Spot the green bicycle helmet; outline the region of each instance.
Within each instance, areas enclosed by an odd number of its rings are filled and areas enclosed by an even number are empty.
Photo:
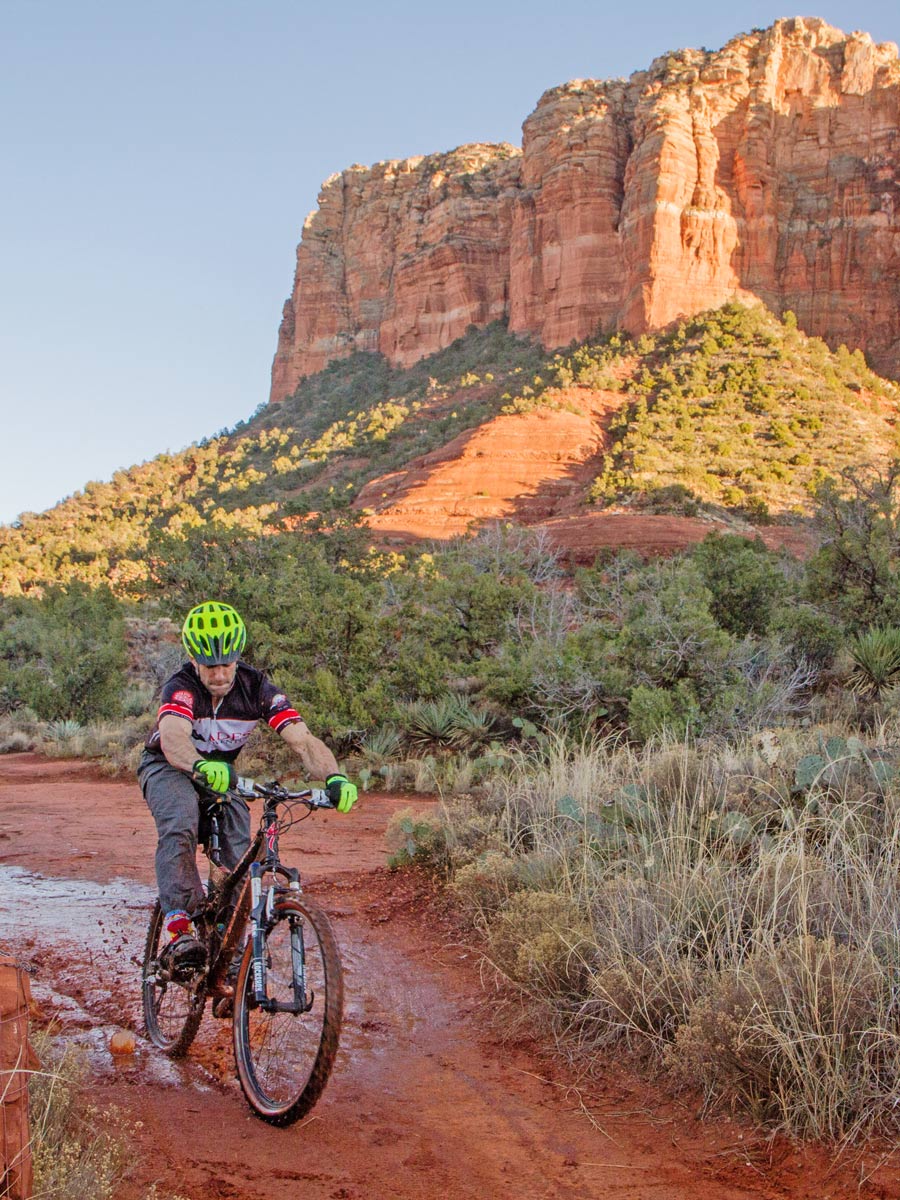
[[[208,666],[232,663],[239,658],[246,644],[246,628],[242,619],[232,606],[215,601],[206,601],[192,608],[185,619],[182,632],[182,640],[188,655],[197,662]]]

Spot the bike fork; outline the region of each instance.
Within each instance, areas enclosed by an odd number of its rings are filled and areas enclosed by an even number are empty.
[[[261,863],[253,863],[250,867],[251,911],[250,922],[252,953],[252,979],[254,999],[257,1005],[265,1007],[267,1000],[265,946],[266,910],[269,906],[269,898],[272,894],[271,888],[263,897],[261,884],[263,869]]]
[[[267,987],[266,946],[266,933],[271,925],[276,892],[274,887],[269,887],[263,895],[262,886],[263,864],[253,863],[250,868],[251,905],[250,934],[252,949],[252,987],[255,1004],[265,1011],[303,1013],[312,1007],[315,995],[306,992],[306,965],[302,918],[293,914],[289,916],[293,1000],[287,1003],[269,997]],[[299,891],[299,884],[296,878],[291,878],[290,891]]]
[[[292,915],[289,919],[292,966],[292,982],[296,1012],[307,1012],[312,1006],[314,999],[314,993],[307,994],[306,987],[306,972],[305,949],[303,937],[303,926],[302,917]]]

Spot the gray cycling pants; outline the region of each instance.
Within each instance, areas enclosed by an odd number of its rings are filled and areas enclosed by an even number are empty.
[[[204,893],[195,858],[200,834],[200,810],[198,793],[188,776],[165,761],[145,753],[138,768],[138,780],[157,827],[158,841],[155,862],[160,904],[164,913],[182,909],[192,914],[202,905]],[[237,863],[250,845],[250,813],[243,800],[231,800],[218,810],[220,853],[223,864],[230,869]]]

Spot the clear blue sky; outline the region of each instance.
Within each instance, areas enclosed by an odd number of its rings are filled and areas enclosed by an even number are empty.
[[[428,8],[419,0],[330,3],[279,0],[0,0],[0,151],[7,178],[0,194],[0,398],[3,420],[0,456],[0,522],[49,506],[90,480],[197,440],[245,417],[266,399],[281,307],[291,288],[296,242],[324,177],[349,165],[448,149],[469,141],[520,141],[520,126],[544,90],[570,78],[626,76],[665,51],[685,46],[719,47],[735,34],[796,13],[764,0],[675,4],[667,0],[634,0],[630,3],[464,0]],[[900,11],[895,0],[823,0],[811,11],[847,31],[864,28],[878,41],[900,41]]]

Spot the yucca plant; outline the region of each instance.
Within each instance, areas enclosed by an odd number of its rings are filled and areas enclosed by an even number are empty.
[[[366,734],[362,747],[362,754],[370,762],[380,764],[390,759],[397,753],[402,741],[402,735],[399,729],[393,726],[383,725]]]
[[[884,692],[900,682],[900,629],[894,627],[872,628],[850,642],[849,651],[854,664],[847,681],[850,688],[865,699],[878,700]]]
[[[490,741],[496,724],[494,716],[487,710],[474,708],[463,701],[459,701],[456,722],[459,744],[468,747],[480,746]]]
[[[485,710],[476,708],[460,697],[449,696],[435,700],[418,702],[408,706],[407,735],[410,744],[417,748],[426,747],[448,749],[463,749],[478,746],[489,740],[495,725],[494,716]]]
[[[64,741],[74,737],[81,733],[83,728],[78,721],[71,719],[66,719],[48,722],[46,729],[47,737],[55,741]]]

